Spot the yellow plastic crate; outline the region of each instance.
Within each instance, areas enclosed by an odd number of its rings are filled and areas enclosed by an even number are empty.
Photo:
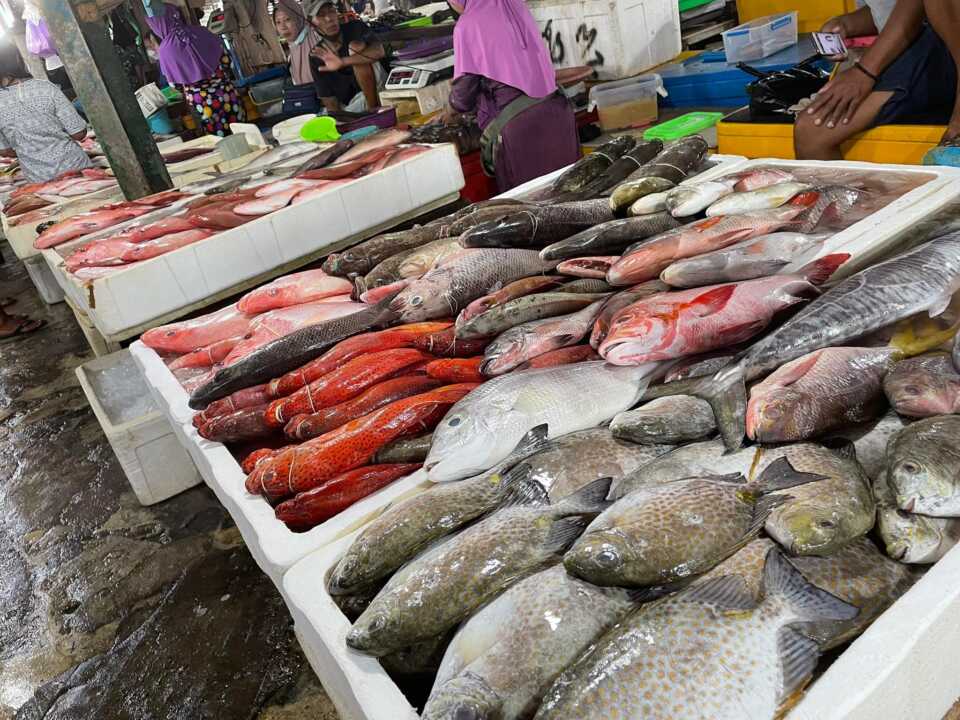
[[[795,0],[736,0],[740,22],[743,23],[756,18],[768,15],[798,10],[799,33],[819,31],[824,23],[832,17],[854,11],[857,7],[856,0],[804,0],[800,3]]]
[[[945,130],[945,126],[915,125],[889,125],[872,129],[860,134],[844,146],[844,159],[850,160],[894,164],[920,164],[925,153],[939,142]],[[717,126],[718,134],[718,152],[722,154],[742,155],[751,158],[776,158],[795,159],[792,124],[720,122]]]

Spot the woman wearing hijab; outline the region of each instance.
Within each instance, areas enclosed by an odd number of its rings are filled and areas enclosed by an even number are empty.
[[[556,78],[549,55],[532,15],[522,0],[449,0],[450,5],[461,15],[454,30],[455,76],[448,104],[455,113],[476,115],[478,125],[484,132],[484,167],[495,176],[500,191],[506,190],[575,162],[581,156],[574,112],[569,102],[557,88]]]
[[[307,21],[302,5],[295,0],[278,0],[274,13],[274,20],[278,33],[286,42],[288,46],[291,79],[294,87],[285,91],[285,95],[292,91],[297,97],[310,95],[315,99],[312,110],[319,110],[319,100],[316,95],[310,63],[311,52],[320,42],[320,35]]]
[[[160,41],[158,52],[161,72],[168,81],[178,87],[199,117],[202,129],[208,134],[224,136],[230,134],[229,123],[244,121],[244,111],[233,82],[229,56],[218,37],[204,28],[185,24],[179,8],[155,0],[148,5],[147,24]]]

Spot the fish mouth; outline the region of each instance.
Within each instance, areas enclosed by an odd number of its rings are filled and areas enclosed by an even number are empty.
[[[905,546],[892,550],[890,553],[890,557],[897,561],[903,561],[907,554],[908,550],[909,549]]]
[[[610,342],[608,338],[601,346],[599,351],[602,357],[608,362],[614,365],[622,366],[637,365],[636,353],[631,351],[631,344],[627,341],[616,341]]]

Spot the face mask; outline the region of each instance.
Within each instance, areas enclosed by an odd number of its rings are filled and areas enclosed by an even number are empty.
[[[303,43],[306,39],[308,35],[309,31],[309,27],[305,26],[301,31],[298,36],[295,40],[293,40],[292,44],[299,45]]]

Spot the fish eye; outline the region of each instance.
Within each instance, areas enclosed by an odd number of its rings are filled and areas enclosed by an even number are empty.
[[[921,390],[915,386],[906,386],[903,390],[905,394],[912,395],[921,395]]]
[[[166,337],[173,337],[177,334],[175,330],[168,330],[165,334]]]
[[[778,407],[774,406],[770,406],[764,409],[763,414],[771,420],[775,420],[779,419],[782,415],[782,411]]]
[[[419,296],[414,296],[410,301],[410,305],[415,306],[419,306],[422,302],[422,298]]]
[[[834,521],[825,519],[818,522],[818,526],[823,529],[832,529],[836,528],[836,524]]]
[[[375,632],[381,631],[385,628],[386,624],[386,618],[382,615],[377,615],[371,622],[369,627],[370,631]]]
[[[460,417],[454,417],[449,420],[448,425],[451,427],[456,427],[460,425],[462,420]]]
[[[920,467],[916,463],[910,462],[906,462],[901,465],[901,469],[905,472],[911,474],[916,474],[920,472]]]

